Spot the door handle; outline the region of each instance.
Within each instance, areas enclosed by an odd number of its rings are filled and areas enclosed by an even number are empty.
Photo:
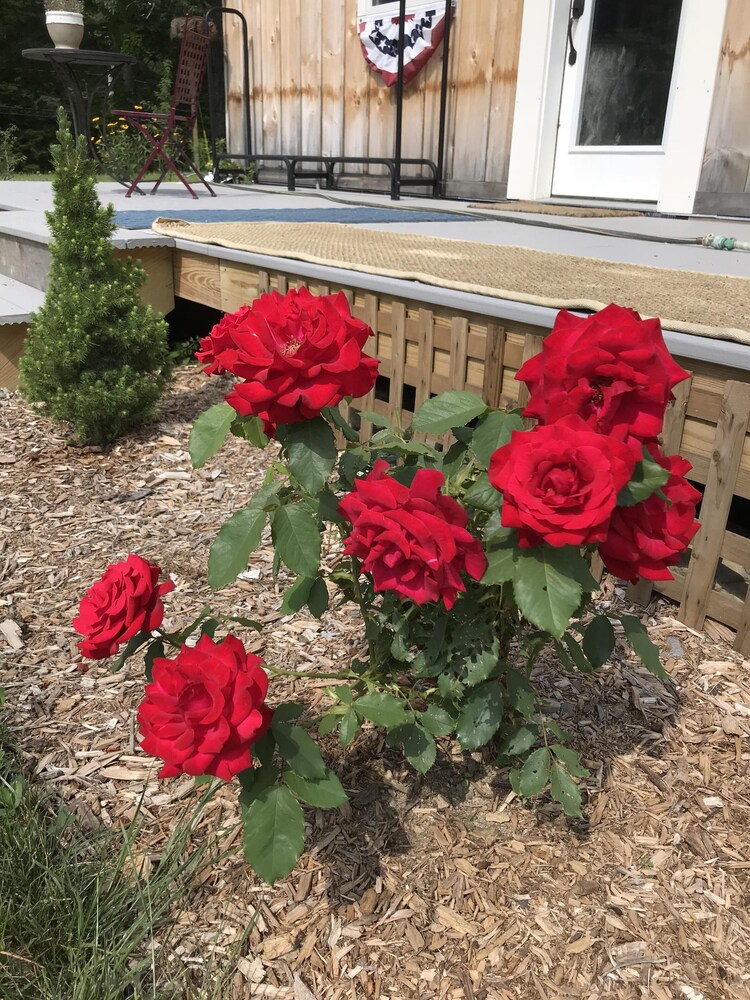
[[[572,0],[568,25],[568,39],[569,49],[568,62],[570,66],[576,65],[577,57],[577,51],[574,44],[573,37],[573,23],[584,15],[586,0]]]

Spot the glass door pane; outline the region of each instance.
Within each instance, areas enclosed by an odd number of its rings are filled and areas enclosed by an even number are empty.
[[[662,143],[683,0],[587,0],[595,5],[582,97],[578,137],[579,146],[658,146]]]

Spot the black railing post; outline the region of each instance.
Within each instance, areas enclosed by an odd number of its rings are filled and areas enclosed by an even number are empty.
[[[449,74],[450,36],[452,17],[453,0],[446,0],[443,46],[443,56],[439,116],[439,135],[438,139],[437,168],[433,189],[433,196],[437,198],[445,198],[444,167],[447,98]]]
[[[232,14],[238,16],[241,22],[243,53],[243,103],[245,114],[246,141],[245,146],[244,159],[249,161],[252,157],[251,126],[252,118],[250,104],[251,95],[250,90],[249,57],[249,32],[246,18],[240,10],[234,8],[218,5],[210,7],[207,11],[204,18],[208,21],[212,14],[218,12],[222,14]],[[218,165],[221,158],[216,149],[216,130],[214,126],[214,118],[215,102],[212,88],[210,67],[211,55],[211,47],[209,47],[209,70],[208,74],[209,94],[209,118],[211,125],[211,137],[212,165],[215,178],[218,170]],[[224,43],[223,34],[223,18],[220,18],[219,23],[222,34],[222,52]],[[222,75],[226,86],[224,70],[222,68]]]
[[[396,96],[396,117],[394,147],[394,168],[391,179],[391,200],[400,200],[401,178],[402,122],[403,112],[404,67],[406,0],[400,0],[399,7],[398,67],[397,71]]]

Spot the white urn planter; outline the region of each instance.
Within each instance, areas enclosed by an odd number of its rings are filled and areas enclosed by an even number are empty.
[[[48,32],[56,48],[63,48],[74,49],[79,47],[83,37],[84,31],[83,14],[74,12],[55,10],[57,11],[47,11],[45,15]]]

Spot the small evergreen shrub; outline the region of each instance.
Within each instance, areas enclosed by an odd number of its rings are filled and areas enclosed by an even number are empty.
[[[138,298],[146,273],[138,261],[114,257],[112,243],[114,208],[100,205],[95,188],[96,163],[87,156],[84,137],[74,143],[62,108],[58,113],[58,144],[52,147],[54,208],[46,217],[52,234],[49,285],[44,304],[34,316],[21,365],[21,390],[31,402],[42,403],[47,416],[71,423],[77,442],[105,446],[153,416],[156,403],[169,378],[167,324]]]

